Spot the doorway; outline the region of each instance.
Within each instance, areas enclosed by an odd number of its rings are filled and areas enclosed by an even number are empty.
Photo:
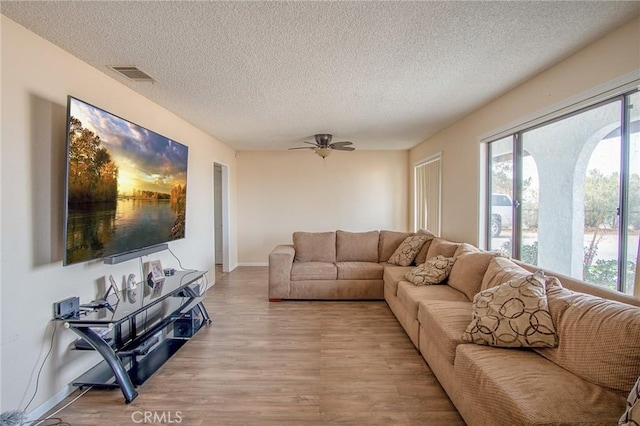
[[[221,270],[224,273],[229,272],[229,187],[228,168],[225,164],[214,163],[214,262],[217,270]]]

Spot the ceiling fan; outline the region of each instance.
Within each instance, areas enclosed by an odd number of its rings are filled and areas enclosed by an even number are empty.
[[[307,146],[291,148],[289,150],[306,149],[312,149],[318,155],[323,158],[326,158],[330,154],[332,150],[349,151],[355,151],[354,147],[348,146],[353,144],[351,141],[331,142],[332,138],[332,134],[314,134],[315,142],[304,141],[304,142],[313,146]]]

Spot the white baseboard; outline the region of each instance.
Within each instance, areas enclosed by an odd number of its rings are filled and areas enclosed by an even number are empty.
[[[268,266],[268,262],[241,262],[243,263],[238,263],[238,266],[245,267],[261,267]]]
[[[41,418],[48,412],[72,393],[78,389],[74,386],[68,385],[46,401],[32,411],[28,413],[27,418],[27,424]]]

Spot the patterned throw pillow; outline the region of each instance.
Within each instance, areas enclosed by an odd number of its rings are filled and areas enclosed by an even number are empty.
[[[534,274],[499,285],[476,294],[473,300],[473,319],[461,338],[465,341],[478,344],[501,347],[555,347],[558,343],[558,339],[548,306],[545,283],[545,277],[541,270]]]
[[[438,284],[444,281],[449,275],[452,269],[454,262],[454,258],[446,258],[441,255],[437,256],[437,257],[430,259],[423,264],[406,273],[406,278],[415,285],[417,286]]]
[[[633,426],[640,425],[640,377],[639,377],[631,391],[628,397],[627,402],[627,408],[625,412],[620,419],[618,425],[621,426]]]
[[[421,249],[428,239],[428,235],[414,235],[406,238],[400,245],[389,259],[388,263],[401,266],[409,266],[413,261]]]

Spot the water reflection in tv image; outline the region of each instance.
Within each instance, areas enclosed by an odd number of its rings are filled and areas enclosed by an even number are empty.
[[[68,112],[66,248],[64,265],[77,263],[135,250],[185,237],[188,147],[75,98],[69,97]]]

